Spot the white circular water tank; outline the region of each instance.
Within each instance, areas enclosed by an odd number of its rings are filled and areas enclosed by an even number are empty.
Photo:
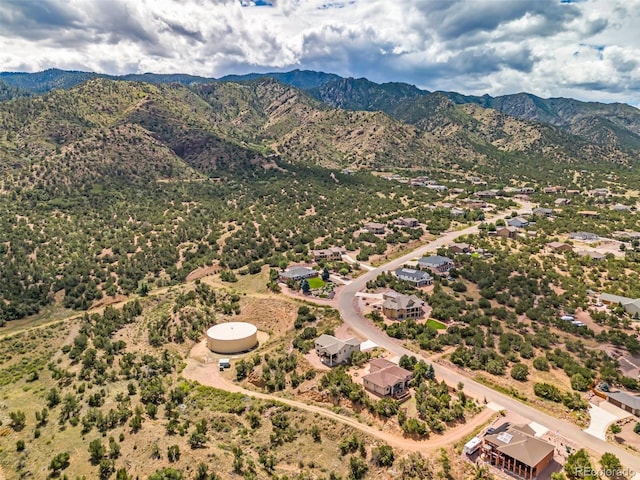
[[[256,346],[258,342],[257,337],[257,329],[254,325],[244,322],[230,322],[218,324],[212,327],[207,330],[207,346],[211,351],[219,353],[238,353],[249,350]]]

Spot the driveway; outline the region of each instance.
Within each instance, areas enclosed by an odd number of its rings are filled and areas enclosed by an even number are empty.
[[[629,413],[607,402],[602,402],[601,407],[590,402],[590,417],[591,421],[589,427],[583,431],[599,439],[606,440],[606,434],[608,426],[615,421],[629,416]]]

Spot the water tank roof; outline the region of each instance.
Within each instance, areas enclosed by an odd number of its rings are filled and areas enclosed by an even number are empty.
[[[257,334],[257,328],[252,324],[244,322],[228,322],[212,326],[207,331],[207,336],[210,338],[222,340],[229,340],[242,339]]]

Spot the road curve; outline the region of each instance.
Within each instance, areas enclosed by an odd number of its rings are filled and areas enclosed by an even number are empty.
[[[556,432],[579,445],[587,447],[599,455],[608,452],[615,454],[624,466],[636,472],[636,479],[640,477],[640,458],[625,449],[615,446],[584,432],[577,426],[544,413],[511,397],[496,391],[471,379],[452,369],[433,363],[434,370],[438,378],[443,379],[452,386],[463,380],[467,394],[479,398],[486,398],[487,402],[494,402],[509,410],[543,425],[552,432]],[[366,287],[367,282],[376,278],[380,273],[395,269],[410,260],[436,250],[452,242],[461,235],[477,233],[479,227],[475,225],[463,230],[447,233],[405,255],[366,273],[341,288],[337,306],[343,320],[351,329],[359,335],[372,341],[396,355],[413,355],[426,361],[430,359],[407,349],[397,340],[389,337],[375,326],[372,322],[361,315],[356,308],[355,294]],[[531,205],[525,202],[518,212],[531,211]],[[506,217],[508,213],[492,218],[491,221]]]

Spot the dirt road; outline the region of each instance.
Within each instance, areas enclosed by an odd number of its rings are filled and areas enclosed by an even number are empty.
[[[186,361],[186,366],[182,373],[183,377],[201,384],[230,392],[241,393],[256,398],[266,400],[274,400],[287,405],[337,421],[381,440],[394,447],[408,451],[418,451],[423,452],[440,448],[457,441],[473,433],[476,429],[489,422],[496,413],[486,408],[467,423],[451,429],[440,435],[434,435],[428,439],[422,440],[415,440],[394,435],[381,431],[377,428],[363,424],[352,418],[335,413],[323,407],[264,393],[249,391],[232,382],[227,380],[219,374],[218,366],[214,363],[206,363],[207,353],[205,342],[199,342],[192,349]]]

